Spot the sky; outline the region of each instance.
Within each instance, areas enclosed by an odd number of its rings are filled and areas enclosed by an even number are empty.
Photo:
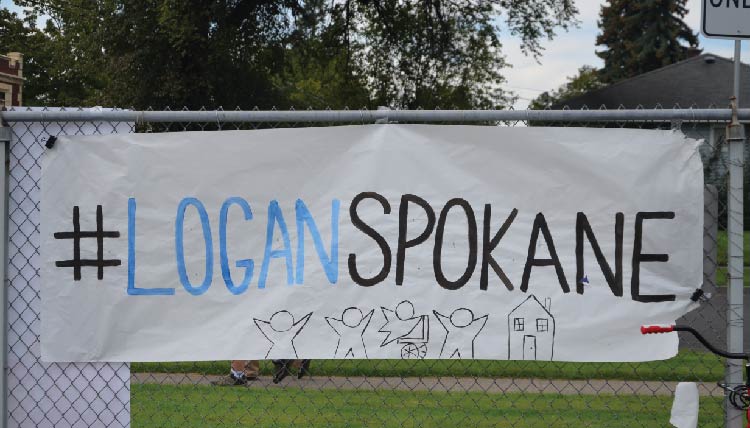
[[[594,54],[597,49],[595,45],[596,37],[599,31],[597,24],[601,7],[606,0],[575,0],[579,11],[578,19],[580,23],[578,28],[574,28],[566,32],[559,32],[553,40],[543,43],[545,51],[542,57],[537,61],[522,54],[518,42],[508,38],[504,38],[504,51],[507,61],[513,64],[513,68],[504,70],[506,81],[505,88],[516,93],[520,97],[514,105],[514,109],[524,109],[529,105],[529,101],[544,91],[554,89],[566,82],[567,77],[575,75],[581,66],[586,65],[601,67],[604,63]],[[699,34],[700,46],[704,51],[729,58],[733,58],[734,46],[733,40],[715,39],[708,39]],[[688,14],[684,20],[695,32],[699,32],[701,16],[701,0],[688,0],[687,4]],[[750,59],[750,42],[743,41],[741,56],[746,64]]]
[[[601,7],[606,0],[575,0],[579,11],[577,18],[580,23],[577,28],[573,28],[567,31],[559,31],[554,39],[543,43],[545,50],[538,59],[526,56],[520,51],[520,41],[512,37],[502,37],[505,60],[514,66],[504,70],[505,81],[504,88],[515,93],[519,97],[513,107],[517,109],[526,109],[530,101],[544,91],[555,89],[566,81],[568,76],[573,76],[582,65],[601,67],[604,63],[594,54],[597,48],[595,44],[596,36],[599,31],[597,24]],[[734,41],[721,39],[708,39],[699,34],[700,46],[704,51],[729,58],[733,57]],[[699,32],[701,15],[701,0],[688,0],[687,4],[688,14],[684,20],[695,32]],[[750,61],[750,42],[744,40],[741,55],[746,63]],[[9,0],[0,0],[0,6],[7,7],[20,13],[20,9]]]

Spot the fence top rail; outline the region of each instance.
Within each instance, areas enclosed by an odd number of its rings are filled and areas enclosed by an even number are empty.
[[[731,118],[731,109],[631,109],[609,110],[302,110],[294,111],[268,110],[230,111],[216,110],[185,111],[84,110],[19,110],[0,111],[0,119],[6,122],[94,122],[99,121],[149,123],[182,122],[249,122],[253,123],[264,122],[356,122],[367,123],[391,121],[416,122],[475,122],[500,121],[581,122],[655,121],[660,122],[680,121],[685,122],[704,122],[715,121],[728,122]],[[743,121],[750,121],[750,108],[738,109],[738,118]]]

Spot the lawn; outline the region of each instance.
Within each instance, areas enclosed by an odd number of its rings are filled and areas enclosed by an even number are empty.
[[[433,427],[512,427],[516,428],[583,427],[667,427],[672,401],[670,396],[639,396],[531,394],[488,394],[480,392],[462,392],[374,391],[302,390],[294,387],[262,390],[238,387],[178,386],[145,384],[131,386],[132,427],[199,427],[214,426],[237,427],[368,427],[388,428]],[[701,397],[700,426],[723,426],[721,398]]]
[[[728,281],[727,274],[727,266],[718,266],[716,274],[716,286],[726,286]],[[746,266],[744,269],[744,275],[743,279],[744,287],[750,287],[750,268]]]
[[[721,286],[727,286],[727,267],[728,253],[727,232],[719,230],[717,237],[717,260],[716,285]],[[750,232],[746,231],[744,233],[744,244],[743,248],[744,260],[744,287],[750,287]]]
[[[527,361],[449,360],[315,360],[311,368],[313,376],[325,376],[420,377],[453,376],[508,378],[583,379],[618,379],[692,381],[717,381],[723,377],[723,360],[705,352],[681,351],[677,357],[669,360],[640,363],[582,363]],[[132,363],[131,372],[194,373],[220,375],[227,374],[229,366],[229,361],[212,361],[206,362],[148,363]],[[268,362],[262,362],[261,367],[262,375],[270,375],[273,366]]]
[[[720,266],[727,266],[727,256],[728,242],[727,231],[719,230],[717,237],[717,264]],[[743,245],[744,263],[745,266],[750,266],[750,231],[745,231],[744,234],[744,247]]]

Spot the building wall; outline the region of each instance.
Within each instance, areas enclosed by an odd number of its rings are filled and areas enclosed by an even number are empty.
[[[5,55],[0,55],[0,92],[4,93],[0,101],[0,105],[7,107],[22,105],[23,69],[22,53],[12,52]]]

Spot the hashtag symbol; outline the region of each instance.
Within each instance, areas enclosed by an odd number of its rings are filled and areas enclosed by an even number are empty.
[[[96,217],[96,231],[80,231],[79,207],[74,205],[73,212],[73,232],[59,232],[53,234],[55,239],[73,239],[73,259],[69,260],[55,261],[56,267],[73,267],[74,273],[74,280],[77,281],[81,279],[81,267],[84,266],[98,267],[98,279],[102,281],[104,267],[113,266],[119,266],[122,260],[116,259],[104,259],[104,238],[120,238],[120,231],[103,231],[103,221],[102,206],[97,204]],[[97,259],[81,259],[80,254],[80,244],[81,238],[96,238],[97,242]]]

